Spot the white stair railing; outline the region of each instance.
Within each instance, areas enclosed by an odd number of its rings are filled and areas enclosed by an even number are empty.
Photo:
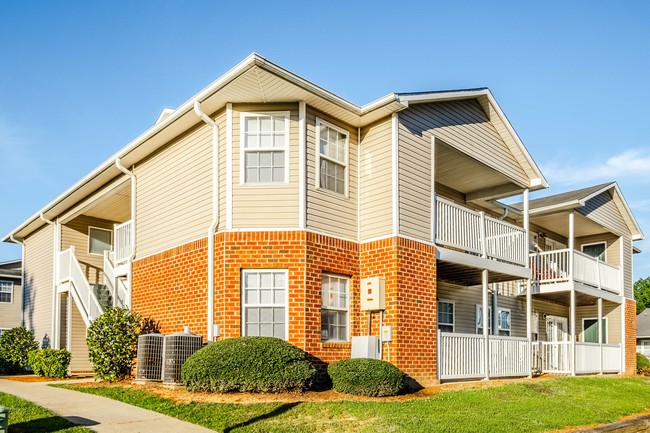
[[[80,265],[74,253],[74,246],[71,246],[69,249],[60,253],[60,258],[65,260],[65,264],[67,264],[67,269],[60,265],[59,268],[59,282],[69,282],[71,295],[79,307],[81,314],[86,326],[89,326],[91,322],[102,314],[103,310],[94,294],[91,286],[86,278]],[[60,259],[60,264],[64,261]]]
[[[128,288],[122,279],[117,276],[111,257],[115,255],[111,252],[105,250],[104,259],[104,282],[111,294],[112,298],[113,306],[123,308],[127,308],[128,302]]]
[[[128,289],[123,279],[117,277],[116,282],[116,295],[114,305],[121,308],[128,308],[129,303],[130,305],[129,293]]]

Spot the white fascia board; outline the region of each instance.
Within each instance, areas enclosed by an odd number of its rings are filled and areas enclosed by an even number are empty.
[[[21,259],[13,259],[15,260],[3,261],[5,262],[0,262],[0,266],[16,263],[18,263],[22,261]]]

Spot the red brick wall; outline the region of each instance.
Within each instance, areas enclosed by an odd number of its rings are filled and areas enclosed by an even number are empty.
[[[625,356],[625,373],[632,374],[636,371],[636,303],[634,300],[626,299],[625,310],[625,340],[624,344]]]

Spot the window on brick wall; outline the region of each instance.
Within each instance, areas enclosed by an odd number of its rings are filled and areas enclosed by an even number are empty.
[[[322,278],[322,299],[321,322],[321,337],[323,341],[348,341],[349,329],[349,285],[350,281],[348,277],[323,273]]]
[[[287,308],[288,276],[287,270],[243,270],[242,275],[242,334],[246,336],[265,336],[288,339],[287,330]]]

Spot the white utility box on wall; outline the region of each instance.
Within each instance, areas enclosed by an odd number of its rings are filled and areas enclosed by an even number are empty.
[[[360,307],[362,311],[377,311],[385,309],[385,279],[377,277],[373,277],[371,278],[365,278],[361,280],[361,294]]]
[[[380,359],[380,347],[379,338],[376,336],[353,336],[352,339],[352,345],[351,358],[365,358]]]

